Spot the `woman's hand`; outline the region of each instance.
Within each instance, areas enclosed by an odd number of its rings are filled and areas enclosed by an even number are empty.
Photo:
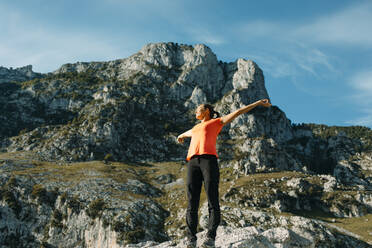
[[[177,137],[177,141],[180,143],[183,143],[185,138],[193,137],[192,136],[192,131],[191,129],[181,134]]]
[[[258,105],[266,107],[270,107],[271,105],[271,104],[268,99],[262,99],[258,101]]]
[[[184,142],[184,138],[183,137],[182,138],[180,134],[177,138],[177,140],[179,143],[183,143]]]

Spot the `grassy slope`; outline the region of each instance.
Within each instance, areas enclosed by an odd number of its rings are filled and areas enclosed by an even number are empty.
[[[16,175],[29,175],[35,177],[43,177],[43,180],[61,181],[68,182],[76,182],[81,178],[94,177],[111,178],[120,183],[125,183],[129,178],[136,179],[150,183],[155,186],[162,188],[165,194],[155,199],[166,209],[170,211],[170,215],[167,220],[165,229],[172,232],[172,229],[185,229],[184,213],[187,206],[185,187],[186,175],[186,165],[182,162],[163,162],[161,163],[133,164],[114,162],[105,163],[102,161],[95,161],[75,163],[44,162],[37,159],[35,154],[23,152],[17,152],[15,153],[0,153],[0,170],[5,160],[11,160],[17,162],[16,164],[28,164],[32,163],[36,167],[15,169],[12,173]],[[321,211],[315,210],[310,212],[292,213],[282,213],[278,215],[299,215],[324,221],[334,226],[342,228],[357,235],[363,240],[372,243],[372,213],[359,218],[338,218],[328,215]],[[260,173],[247,176],[238,176],[233,174],[232,168],[221,168],[220,196],[224,195],[231,186],[238,187],[246,186],[253,187],[260,187],[263,181],[274,178],[290,177],[301,177],[305,175],[297,172],[288,172]],[[167,187],[163,187],[155,182],[156,177],[165,174],[170,174],[175,175],[176,179],[183,178],[183,182],[175,183],[171,186]],[[202,190],[201,199],[201,204],[206,201],[206,196],[204,190]],[[144,197],[139,195],[131,195],[131,197]],[[122,199],[124,195],[114,195]],[[232,204],[223,202],[221,204]]]

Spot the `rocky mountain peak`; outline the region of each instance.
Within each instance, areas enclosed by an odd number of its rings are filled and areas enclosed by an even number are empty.
[[[42,75],[39,73],[34,73],[32,69],[32,65],[28,65],[26,66],[25,66],[13,69],[14,68],[8,68],[0,66],[0,83],[14,82],[25,81],[40,77]]]
[[[94,159],[110,154],[116,159],[164,159],[169,156],[179,159],[185,156],[185,148],[176,144],[175,138],[177,134],[191,128],[195,121],[192,113],[197,105],[206,102],[213,103],[221,114],[226,114],[254,101],[269,97],[265,87],[263,72],[253,61],[241,59],[228,63],[220,62],[209,47],[201,44],[193,46],[171,43],[156,43],[146,45],[138,52],[127,58],[104,62],[80,62],[62,65],[59,69],[39,80],[22,83],[22,89],[14,89],[13,94],[8,95],[8,102],[13,102],[22,114],[18,117],[10,112],[7,121],[18,124],[3,128],[3,143],[8,151],[20,149],[18,138],[10,138],[10,134],[14,135],[25,129],[37,132],[41,140],[33,145],[24,149],[36,150],[53,158],[63,147],[56,149],[49,146],[56,147],[55,137],[60,136],[61,145],[65,146],[67,140],[78,138],[82,143],[75,148],[67,149],[72,152],[58,157],[69,160]],[[261,136],[267,129],[278,143],[289,138],[291,134],[290,125],[283,112],[276,108],[274,112],[280,113],[285,135],[277,133],[274,127],[262,127],[263,123],[248,126],[239,124],[243,120],[258,121],[257,116],[246,116],[231,125],[241,126],[233,132],[226,130],[226,137],[236,136],[239,129],[253,136]],[[144,130],[141,138],[132,130]],[[40,129],[40,125],[48,125],[49,129]],[[136,139],[136,145],[128,145]],[[103,112],[108,118],[101,119]],[[98,138],[108,142],[97,142]],[[57,124],[65,126],[53,126]],[[265,116],[270,114],[266,111]],[[134,118],[135,122],[129,121]],[[77,141],[72,141],[71,145]]]
[[[22,149],[38,151],[45,158],[56,158],[70,161],[99,159],[109,155],[115,160],[145,160],[184,159],[187,148],[176,143],[177,135],[191,128],[195,123],[193,112],[197,105],[207,102],[215,105],[216,110],[223,115],[262,98],[270,98],[265,86],[264,73],[255,62],[241,58],[229,63],[219,61],[210,48],[202,44],[193,46],[174,43],[153,43],[146,45],[138,52],[127,58],[104,62],[80,62],[63,65],[53,73],[45,75],[40,79],[22,83],[17,86],[7,88],[2,99],[4,108],[11,103],[11,111],[4,110],[3,125],[0,130],[3,150],[12,151]],[[225,128],[220,135],[219,143],[221,158],[226,160],[235,159],[234,166],[245,172],[284,169],[303,169],[320,170],[327,161],[333,161],[324,171],[333,172],[338,160],[354,155],[354,151],[344,154],[325,152],[317,162],[309,159],[316,151],[315,147],[322,141],[313,141],[323,129],[313,132],[307,128],[294,127],[281,110],[275,106],[269,109],[258,108],[247,114],[240,116]],[[324,146],[333,149],[345,141],[350,146],[359,147],[363,144],[354,144],[348,137],[328,138]],[[301,158],[297,158],[293,151],[301,151]],[[29,71],[33,68],[29,66],[17,71]],[[309,142],[296,145],[291,145],[305,140]]]
[[[184,66],[197,65],[203,63],[208,63],[217,64],[217,58],[210,48],[203,44],[198,44],[193,47],[188,45],[180,45],[173,43],[152,43],[144,46],[140,51],[144,59],[147,63],[152,64],[156,66],[177,67]]]

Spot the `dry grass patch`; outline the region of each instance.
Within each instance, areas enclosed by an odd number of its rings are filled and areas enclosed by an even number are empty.
[[[304,173],[293,171],[284,171],[280,172],[260,173],[251,174],[249,175],[245,175],[237,179],[235,183],[236,187],[245,186],[253,184],[262,184],[264,181],[272,179],[279,179],[285,177],[289,179],[292,178],[302,178],[307,176],[303,174]]]
[[[35,159],[40,160],[40,157],[36,154],[32,152],[22,151],[18,151],[16,152],[12,152],[0,153],[0,160],[15,160],[20,161],[33,160]]]
[[[129,179],[138,179],[137,171],[139,167],[122,163],[105,164],[104,162],[100,161],[79,162],[73,163],[65,163],[61,164],[56,162],[50,162],[34,160],[30,162],[36,167],[30,168],[20,168],[19,170],[15,169],[12,173],[16,175],[28,175],[36,177],[42,177],[44,181],[56,182],[54,181],[73,182],[78,182],[82,179],[93,178],[111,178],[120,183],[125,183]]]
[[[360,236],[362,240],[367,242],[372,245],[372,214],[369,214],[362,217],[350,218],[336,218],[336,222],[334,224],[335,226],[340,227],[346,230],[356,234]]]
[[[149,171],[149,179],[154,179],[159,176],[166,174],[170,174],[174,175],[177,179],[182,178],[186,179],[186,174],[185,174],[187,167],[187,165],[182,162],[158,162],[156,163],[150,163],[151,167],[146,169]]]

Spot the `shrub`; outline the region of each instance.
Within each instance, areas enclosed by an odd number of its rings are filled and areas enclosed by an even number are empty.
[[[115,221],[112,225],[113,228],[115,232],[124,232],[126,228],[126,226],[123,222],[117,221]]]
[[[74,196],[73,198],[69,200],[68,205],[68,207],[72,209],[73,212],[78,213],[79,213],[82,208],[82,205],[79,198],[77,197],[79,196]]]
[[[145,231],[142,229],[138,228],[138,229],[132,231],[128,231],[125,235],[125,240],[129,243],[131,244],[141,242],[139,241],[145,237]]]
[[[11,176],[8,180],[6,184],[5,183],[5,187],[13,187],[17,186],[17,181],[15,177],[13,176]]]
[[[66,202],[67,196],[67,192],[65,192],[61,194],[60,198],[61,204],[64,204]]]
[[[27,128],[20,130],[20,131],[18,135],[23,135],[28,132],[28,129]]]
[[[110,152],[109,154],[105,155],[104,160],[105,161],[113,161],[113,156]]]
[[[93,219],[97,218],[95,217],[100,217],[102,214],[102,212],[106,206],[106,205],[103,199],[99,198],[91,202],[88,207],[86,211],[88,215],[89,216]]]
[[[165,123],[164,126],[164,130],[169,130],[171,125],[170,123]]]
[[[7,190],[0,191],[2,200],[3,200],[8,204],[9,208],[13,210],[14,213],[18,216],[18,215],[21,211],[21,207],[18,201],[14,195],[10,190],[6,189]]]
[[[31,194],[31,197],[39,199],[39,201],[43,202],[47,202],[48,201],[47,192],[45,188],[41,185],[39,184],[35,184],[33,187]]]
[[[53,213],[53,216],[51,224],[53,227],[62,228],[63,226],[62,222],[63,218],[63,216],[61,212],[57,209],[55,209]]]
[[[110,221],[109,220],[104,218],[103,221],[103,227],[105,228],[109,226],[110,225]]]

